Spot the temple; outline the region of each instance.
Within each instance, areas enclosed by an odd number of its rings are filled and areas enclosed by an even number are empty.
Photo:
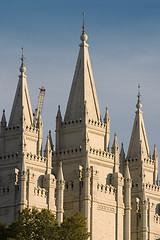
[[[64,117],[63,119],[59,105],[56,118],[55,149],[54,148],[50,130],[48,134],[44,150],[42,149],[43,133],[43,125],[40,110],[36,116],[36,121],[34,119],[27,84],[23,53],[22,54],[19,79],[11,113],[8,125],[7,123],[4,110],[2,116],[0,130],[0,221],[9,225],[17,216],[19,210],[23,210],[26,207],[31,208],[35,206],[39,209],[46,208],[50,210],[54,213],[59,224],[63,221],[64,216],[69,217],[79,210],[86,218],[88,230],[91,234],[90,240],[154,240],[160,238],[160,187],[158,183],[158,156],[156,146],[154,144],[154,151],[151,158],[143,117],[142,106],[139,90],[136,106],[135,118],[127,155],[125,154],[123,145],[119,148],[116,132],[110,152],[109,150],[110,132],[110,120],[107,107],[102,121],[100,111],[92,70],[88,49],[89,46],[87,42],[88,37],[85,30],[85,25],[83,20],[80,48],[72,84]]]

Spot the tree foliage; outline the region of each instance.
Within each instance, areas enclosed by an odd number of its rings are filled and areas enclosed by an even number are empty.
[[[80,213],[77,213],[73,216],[64,220],[62,224],[59,226],[55,219],[55,216],[49,210],[45,209],[39,210],[35,208],[31,209],[26,208],[19,214],[18,218],[13,221],[11,225],[7,228],[4,224],[0,223],[0,239],[3,240],[59,240],[86,240],[90,237],[87,229],[86,220]]]
[[[65,220],[64,221],[61,225],[60,232],[60,239],[63,240],[86,240],[88,239],[90,235],[87,228],[86,221],[85,217],[78,212],[71,217]]]
[[[42,211],[38,211],[36,208],[30,209],[25,208],[20,214],[19,212],[19,217],[13,221],[13,222],[9,227],[9,229],[10,237],[14,238],[17,240],[30,240],[32,239],[37,240],[46,239],[57,240],[58,238],[58,229],[59,227],[57,223],[53,214],[49,211],[45,209],[42,209]]]
[[[0,222],[0,238],[1,240],[5,240],[6,238],[7,233],[7,229],[6,225]]]

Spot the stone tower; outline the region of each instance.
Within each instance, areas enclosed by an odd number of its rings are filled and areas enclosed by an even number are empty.
[[[119,173],[119,150],[116,133],[115,135],[111,152],[108,151],[110,134],[110,120],[107,108],[106,110],[103,123],[101,119],[99,106],[93,76],[89,55],[87,42],[88,37],[85,31],[85,25],[83,24],[79,53],[70,93],[64,119],[63,121],[59,106],[56,121],[56,147],[53,158],[53,170],[56,176],[58,176],[58,167],[60,162],[63,162],[63,170],[65,182],[64,201],[64,216],[72,216],[76,211],[80,211],[87,219],[87,223],[88,229],[91,233],[91,240],[112,239],[123,240],[123,230],[124,226],[123,221],[125,208],[123,198],[124,179],[121,173]]]
[[[24,58],[22,53],[19,79],[13,105],[8,125],[7,125],[4,110],[3,112],[0,129],[0,220],[9,225],[17,215],[18,211],[22,210],[26,207],[31,207],[35,206],[39,209],[44,208],[48,208],[56,215],[55,195],[56,181],[55,176],[51,173],[52,167],[52,158],[53,146],[50,132],[47,138],[46,146],[44,152],[44,156],[42,156],[42,149],[43,127],[40,114],[35,125],[33,121],[33,116],[25,73],[26,69],[24,65]]]
[[[142,106],[140,98],[140,89],[138,95],[138,100],[136,105],[136,109],[137,108],[133,127],[130,142],[127,156],[125,161],[121,164],[125,167],[126,161],[129,166],[132,182],[131,200],[132,214],[132,219],[131,217],[132,224],[131,233],[132,239],[141,239],[145,240],[152,239],[156,239],[160,237],[160,188],[158,184],[158,156],[157,152],[156,145],[154,145],[154,151],[151,159],[149,148],[143,117]]]

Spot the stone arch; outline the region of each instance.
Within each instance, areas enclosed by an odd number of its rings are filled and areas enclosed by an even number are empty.
[[[158,214],[160,217],[160,204],[159,202],[156,206],[156,210],[155,208],[156,214]]]

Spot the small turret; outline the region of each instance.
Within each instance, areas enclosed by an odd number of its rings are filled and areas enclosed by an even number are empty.
[[[130,179],[131,180],[130,172],[129,169],[128,162],[127,160],[126,165],[124,175],[125,180],[126,179]]]
[[[113,144],[111,150],[114,155],[114,172],[119,172],[119,149],[118,145],[117,136],[115,132]]]
[[[124,150],[123,143],[121,144],[120,157],[120,171],[123,175],[124,174],[124,170],[125,158],[125,154]]]
[[[62,162],[59,163],[59,168],[57,178],[57,221],[60,225],[62,223],[63,219],[63,215],[64,211],[63,207],[64,191],[65,183],[63,173],[62,166]]]
[[[51,131],[49,131],[49,135],[48,133],[45,149],[44,152],[44,156],[47,157],[47,167],[46,165],[47,169],[47,174],[50,174],[51,172],[52,158],[53,145],[51,137]]]
[[[57,120],[61,121],[62,119],[60,107],[60,105],[58,105],[58,109],[56,119]]]
[[[106,126],[106,128],[104,140],[104,149],[105,151],[109,151],[109,146],[110,132],[110,120],[108,112],[108,108],[106,107],[105,117],[104,118],[104,122]]]
[[[59,104],[56,118],[56,132],[55,130],[56,134],[56,151],[59,151],[60,147],[60,132],[62,119],[60,107],[60,106]]]
[[[37,150],[37,155],[42,155],[42,148],[43,134],[43,125],[42,121],[41,114],[39,114],[37,122],[38,134],[38,143],[37,147],[38,145]]]
[[[106,110],[104,119],[104,123],[107,124],[111,121],[110,120],[108,112],[108,108],[106,106]]]
[[[5,129],[7,125],[5,114],[5,110],[3,110],[2,118],[0,124],[0,155],[6,154],[5,153]]]
[[[127,240],[131,240],[131,208],[132,210],[131,205],[131,192],[132,182],[129,169],[128,162],[127,160],[124,173],[125,182],[124,187],[125,194],[124,194],[125,210],[125,239]]]
[[[142,191],[142,239],[148,239],[148,203],[146,195],[145,186],[144,184]]]
[[[6,127],[7,124],[5,114],[5,110],[3,110],[3,112],[1,122],[1,127]]]
[[[26,166],[23,156],[21,157],[23,158],[22,161],[20,175],[20,195],[21,199],[20,200],[20,211],[22,211],[26,206],[27,202],[26,193],[26,189],[27,175]]]
[[[90,196],[91,187],[90,182],[91,184],[91,168],[89,166],[89,162],[88,155],[85,160],[85,165],[83,173],[83,181],[84,183],[83,192],[82,196],[83,194],[83,215],[86,217],[87,227],[90,232],[90,214],[91,198],[91,194]]]
[[[154,149],[153,153],[152,158],[154,161],[154,170],[153,179],[153,183],[156,185],[158,182],[158,156],[156,144],[154,145]]]

